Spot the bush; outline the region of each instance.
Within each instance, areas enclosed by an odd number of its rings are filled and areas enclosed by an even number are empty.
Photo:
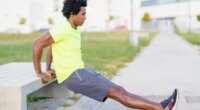
[[[200,15],[197,15],[197,19],[200,23]]]
[[[142,19],[143,22],[150,22],[151,20],[150,14],[146,12],[145,14],[144,12],[144,15]]]
[[[49,25],[53,25],[54,23],[53,19],[52,18],[48,18],[48,23]]]
[[[25,25],[26,23],[26,18],[20,18],[19,24],[21,25]]]

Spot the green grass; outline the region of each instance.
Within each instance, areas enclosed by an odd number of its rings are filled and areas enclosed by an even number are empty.
[[[61,105],[64,107],[64,108],[72,106],[72,103],[66,102]]]
[[[189,32],[187,33],[180,32],[176,27],[174,32],[184,38],[184,39],[192,44],[196,45],[200,45],[200,34],[196,33]]]
[[[143,47],[148,46],[151,40],[156,34],[156,32],[150,32],[150,36],[148,37],[140,37],[139,39],[139,43],[140,47]]]
[[[140,43],[139,42],[140,46],[138,47],[129,45],[129,35],[127,32],[121,33],[117,32],[119,33],[106,33],[108,34],[102,33],[89,33],[88,36],[90,37],[84,39],[82,45],[83,43],[83,49],[82,47],[83,53],[83,59],[85,62],[87,67],[90,67],[95,69],[101,73],[109,78],[111,78],[116,72],[120,67],[124,66],[124,63],[127,62],[131,61],[133,58],[139,51],[142,46],[148,45],[150,39],[141,38],[139,39]]]
[[[86,38],[83,33],[82,44],[83,60],[84,60],[86,67],[90,67],[100,72],[109,78],[111,78],[116,72],[120,67],[124,66],[125,62],[130,62],[133,58],[139,52],[141,47],[146,46],[147,46],[152,38],[153,37],[147,38],[140,38],[139,41],[140,41],[139,46],[133,46],[129,45],[129,36],[128,32],[123,32],[103,33],[98,32],[100,33],[95,32],[97,33],[88,33]],[[42,35],[41,33],[33,33],[31,34],[0,34],[0,64],[3,64],[11,62],[31,62],[32,60],[32,42],[38,37]],[[45,58],[44,56],[46,55],[43,55],[43,62]]]
[[[183,33],[176,31],[176,33],[184,38],[184,39],[192,44],[196,45],[200,45],[200,34],[196,33]]]
[[[33,102],[37,102],[45,99],[49,99],[49,97],[40,97],[32,96],[28,96],[27,99],[28,104],[29,103]]]
[[[37,37],[41,35],[41,33],[34,33],[32,34],[0,34],[0,64],[3,64],[11,62],[28,62],[32,61],[32,43]],[[44,62],[44,57],[43,60]]]

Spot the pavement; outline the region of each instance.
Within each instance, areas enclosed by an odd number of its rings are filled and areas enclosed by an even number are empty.
[[[112,79],[112,83],[113,82],[124,87],[128,91],[154,101],[159,102],[168,97],[172,92],[174,88],[178,88],[180,93],[179,97],[179,101],[177,110],[200,110],[200,51],[199,47],[188,43],[179,36],[175,34],[171,31],[161,31],[154,38],[149,46],[144,48],[140,54],[131,62],[125,67],[119,70],[117,75]],[[83,96],[78,102],[65,110],[132,110],[134,109],[128,108],[117,102],[113,100],[109,99],[105,102],[101,103]],[[60,108],[56,110],[61,110]]]

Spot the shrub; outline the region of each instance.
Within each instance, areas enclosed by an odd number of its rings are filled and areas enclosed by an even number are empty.
[[[151,20],[150,14],[146,12],[145,14],[144,12],[144,15],[142,19],[143,22],[150,22]]]

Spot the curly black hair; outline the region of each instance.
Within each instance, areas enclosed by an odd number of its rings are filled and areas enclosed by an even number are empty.
[[[63,16],[67,18],[68,19],[69,18],[71,14],[75,15],[79,13],[80,11],[80,7],[86,7],[87,5],[87,0],[66,0],[62,3],[64,3],[63,9],[62,10]]]

